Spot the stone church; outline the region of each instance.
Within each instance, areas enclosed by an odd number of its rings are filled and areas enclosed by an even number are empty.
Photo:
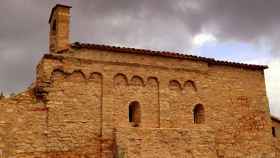
[[[12,97],[0,99],[0,158],[280,158],[280,120],[270,115],[264,77],[264,70],[268,66],[237,63],[178,53],[83,43],[70,43],[69,37],[70,13],[70,6],[58,5],[52,9],[49,20],[50,29],[49,38],[49,52],[43,56],[36,69],[36,80],[27,90]]]

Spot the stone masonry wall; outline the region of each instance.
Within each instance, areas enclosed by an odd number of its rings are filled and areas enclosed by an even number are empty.
[[[103,65],[104,75],[107,77],[106,88],[114,90],[112,82],[113,77],[120,73],[124,75],[128,83],[134,75],[142,78],[141,85],[143,80],[144,86],[149,77],[153,77],[157,79],[159,86],[158,92],[159,98],[159,127],[174,128],[188,128],[193,122],[193,109],[195,105],[202,104],[205,109],[205,124],[213,127],[216,133],[216,141],[219,157],[256,157],[260,156],[273,157],[270,114],[269,113],[264,81],[264,76],[262,71],[252,70],[220,65],[209,65],[203,62],[185,60],[151,56],[138,55],[134,54],[82,49],[64,55],[77,57],[86,60],[92,60],[97,65]],[[115,119],[117,123],[125,126],[129,125],[126,116],[129,102],[136,100],[142,104],[143,100],[152,98],[149,96],[155,96],[152,90],[147,90],[150,92],[140,92],[140,88],[136,90],[122,89],[123,97],[127,96],[128,99],[117,102],[111,100],[115,100],[114,95],[104,93],[106,105],[104,105],[104,113],[103,117],[107,117],[103,122],[103,128],[109,131],[102,136],[112,137],[110,134],[115,126]],[[141,113],[143,117],[149,118],[150,122],[156,127],[158,123],[157,120],[158,114],[153,114]],[[152,105],[149,110],[153,112],[157,110],[153,106],[157,101],[151,102]],[[143,122],[142,127],[152,127],[151,124],[147,125]],[[116,108],[124,112],[117,112],[114,107]],[[117,113],[117,115],[109,116],[107,115]],[[144,99],[141,94],[146,94]],[[146,103],[143,103],[144,108]]]
[[[208,112],[212,114],[207,116],[209,124],[216,129],[216,140],[219,150],[219,156],[229,157],[233,155],[237,157],[255,157],[259,156],[268,157],[272,157],[271,138],[272,140],[271,131],[271,123],[266,94],[265,93],[264,77],[262,72],[239,69],[223,66],[211,66],[209,70],[209,78],[208,83],[210,87],[203,91],[203,95],[211,107]]]
[[[275,137],[280,138],[280,123],[277,119],[276,121],[273,117],[272,122],[272,127],[274,127],[275,131]]]
[[[141,115],[141,122],[139,126],[145,128],[155,128],[159,127],[160,118],[159,117],[159,105],[158,100],[159,102],[158,91],[158,83],[157,78],[150,77],[143,79],[139,76],[127,76],[131,79],[127,79],[126,75],[122,74],[117,74],[114,78],[114,88],[112,89],[113,95],[113,102],[112,106],[113,110],[113,121],[115,127],[131,127],[131,126],[128,120],[128,106],[130,102],[136,101],[140,103]]]
[[[119,158],[131,157],[136,158],[140,157],[145,158],[199,158],[203,157],[212,158],[217,158],[215,145],[214,132],[205,125],[198,126],[194,126],[190,129],[162,128],[116,128],[116,148],[114,155]]]
[[[276,156],[276,157],[280,157],[280,123],[278,119],[276,121],[275,118],[272,118],[272,127],[276,128],[275,129],[275,136],[273,137],[273,141],[274,145],[273,145],[275,150]]]
[[[22,155],[33,155],[29,157],[36,157],[36,153],[42,153],[46,151],[47,141],[46,133],[47,129],[46,128],[47,108],[41,102],[37,102],[32,90],[28,90],[17,95],[0,101],[0,157],[3,158],[17,157],[20,158],[25,157]]]
[[[150,157],[144,151],[158,153],[152,156],[167,155],[171,153],[170,149],[175,147],[174,152],[180,157],[193,156],[210,153],[211,157],[226,158],[240,157],[260,158],[258,157],[275,158],[275,142],[272,137],[270,117],[264,82],[264,76],[262,71],[245,69],[222,65],[212,65],[204,62],[154,56],[147,56],[127,53],[111,52],[88,49],[72,49],[62,54],[46,55],[38,65],[36,81],[32,90],[22,93],[14,99],[8,99],[0,102],[1,114],[0,136],[2,141],[0,145],[4,157],[38,157],[63,158],[67,157],[78,158],[84,157],[97,158],[114,158],[116,146],[120,145],[128,152],[131,157],[138,152],[137,143],[141,146],[141,153],[143,157]],[[139,103],[141,111],[141,121],[138,127],[132,128],[128,118],[129,104],[135,101]],[[197,104],[204,108],[204,124],[194,124],[194,108]],[[197,142],[192,147],[175,144],[175,142],[190,144]],[[143,143],[131,137],[139,138],[145,142],[152,142],[147,146]],[[159,153],[160,147],[164,148],[163,153]],[[162,134],[163,138],[157,137]],[[189,152],[193,154],[186,155]],[[164,138],[169,141],[162,140]]]
[[[102,122],[102,110],[101,112],[102,98],[103,76],[99,72],[82,70],[77,66],[75,61],[67,61],[63,62],[50,60],[42,60],[39,70],[44,72],[37,76],[38,83],[39,85],[46,81],[51,84],[42,87],[47,93],[46,98],[47,102],[46,105],[49,109],[48,114],[48,141],[48,152],[58,152],[55,157],[64,157],[68,153],[77,157],[87,156],[93,158],[100,157],[101,151],[100,145],[102,140],[101,135],[102,130],[101,126]]]

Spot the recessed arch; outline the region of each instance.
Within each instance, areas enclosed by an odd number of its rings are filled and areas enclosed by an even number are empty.
[[[51,78],[52,81],[59,80],[63,80],[67,75],[63,70],[59,69],[56,69],[52,71]]]
[[[80,70],[76,70],[74,71],[69,75],[65,78],[68,80],[73,81],[79,81],[87,79],[86,78],[84,73]]]
[[[136,86],[142,86],[140,87],[144,86],[144,82],[142,78],[138,76],[133,76],[131,79],[131,83],[130,81],[131,85]]]
[[[98,83],[102,82],[102,74],[97,72],[94,72],[90,74],[89,79],[91,81],[98,82]]]
[[[154,88],[158,88],[159,87],[159,83],[157,78],[155,77],[148,77],[146,85],[149,87]]]
[[[185,82],[184,85],[184,89],[188,91],[191,91],[196,92],[197,90],[197,88],[195,82],[191,80],[189,80]]]
[[[118,74],[114,76],[114,82],[113,80],[114,87],[125,86],[129,85],[128,84],[128,81],[126,76],[124,74],[118,73]]]
[[[182,89],[182,87],[179,81],[175,80],[171,80],[170,82],[169,80],[169,89],[172,90],[181,91]]]
[[[193,116],[194,124],[203,124],[205,121],[205,112],[204,108],[202,104],[199,104],[195,105],[195,106],[193,110]]]
[[[131,126],[136,127],[140,126],[141,118],[141,112],[140,103],[138,101],[134,101],[130,103],[128,107],[128,120],[131,125]]]

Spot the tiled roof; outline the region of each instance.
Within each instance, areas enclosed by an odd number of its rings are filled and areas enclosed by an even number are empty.
[[[280,119],[278,117],[272,116],[271,115],[271,119],[275,121],[280,123]]]
[[[208,62],[206,63],[217,65],[226,65],[243,68],[253,69],[257,70],[258,69],[265,69],[269,67],[265,65],[259,65],[240,63],[227,61],[217,60],[213,58],[208,58],[199,56],[183,54],[184,53],[177,53],[165,51],[157,51],[144,49],[140,49],[123,47],[112,46],[106,45],[94,44],[82,43],[76,42],[71,45],[72,48],[76,48],[81,49],[79,48],[94,49],[103,50],[119,52],[128,53],[141,54],[145,55],[158,56],[173,58],[187,59],[191,60],[200,61]]]

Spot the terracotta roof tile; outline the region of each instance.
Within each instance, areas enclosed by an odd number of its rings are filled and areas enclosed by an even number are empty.
[[[106,45],[94,44],[82,43],[76,42],[71,45],[72,48],[76,48],[78,49],[82,48],[93,49],[103,50],[120,52],[129,53],[141,54],[145,55],[160,56],[173,58],[188,59],[198,61],[203,61],[209,63],[207,64],[220,65],[226,65],[243,68],[253,69],[258,70],[258,69],[262,70],[268,68],[268,66],[264,65],[259,65],[240,63],[227,61],[217,60],[213,58],[208,58],[199,56],[183,54],[181,53],[177,53],[165,51],[157,51],[144,49],[140,49],[123,47],[112,46]]]
[[[280,119],[278,117],[272,116],[271,115],[271,119],[275,121],[280,123]]]

